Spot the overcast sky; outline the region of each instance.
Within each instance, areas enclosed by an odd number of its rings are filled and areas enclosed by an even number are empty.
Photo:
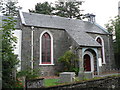
[[[81,1],[85,1],[82,6],[81,6],[83,10],[86,10],[82,12],[85,14],[86,13],[92,13],[96,15],[96,22],[102,26],[104,26],[104,24],[108,23],[108,19],[109,21],[111,17],[112,18],[118,14],[118,1],[120,1],[120,0],[83,0]],[[28,9],[34,9],[34,7],[36,4],[37,3],[46,1],[51,2],[58,1],[56,0],[18,0],[20,6],[23,8],[22,11],[27,12],[28,12]]]

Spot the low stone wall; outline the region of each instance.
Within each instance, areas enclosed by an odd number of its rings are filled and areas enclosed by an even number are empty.
[[[26,87],[27,89],[32,88],[40,88],[44,86],[44,78],[40,78],[40,79],[26,80]]]
[[[80,89],[81,88],[83,90],[83,89],[86,90],[96,90],[96,89],[100,90],[98,89],[103,90],[120,90],[120,76],[116,77],[118,76],[114,77],[107,77],[102,79],[87,81],[85,81],[72,84],[65,85],[52,87],[48,87],[47,89],[52,90],[57,90],[55,89],[59,90],[60,88],[60,90],[69,89]]]

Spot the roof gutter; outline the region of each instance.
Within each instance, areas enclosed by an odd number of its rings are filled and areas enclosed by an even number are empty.
[[[113,35],[111,33],[107,33],[105,34],[101,33],[93,32],[86,31],[86,33],[91,33],[96,34],[107,35]]]
[[[90,46],[82,45],[78,45],[81,47],[92,47],[101,48],[103,46]]]

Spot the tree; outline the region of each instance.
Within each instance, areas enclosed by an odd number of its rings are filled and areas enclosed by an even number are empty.
[[[47,2],[43,2],[45,3],[37,3],[37,5],[35,5],[35,10],[30,10],[29,8],[29,12],[37,13],[41,14],[45,14],[49,15],[53,13],[52,12],[54,9],[54,7],[50,6],[52,5]]]
[[[65,1],[63,2],[59,1],[55,3],[51,4],[50,4],[47,2],[41,3],[37,3],[37,5],[35,5],[35,10],[31,10],[29,9],[30,12],[44,14],[51,15],[55,15],[63,17],[72,18],[82,19],[81,18],[82,15],[83,17],[83,14],[81,14],[80,5],[82,5],[82,1],[79,2],[75,0],[74,2],[69,2]]]
[[[16,68],[17,63],[18,65],[18,60],[16,55],[15,55],[13,51],[14,51],[14,49],[15,45],[13,43],[17,42],[16,41],[16,37],[13,36],[12,31],[13,31],[16,29],[14,28],[16,20],[15,21],[13,17],[8,17],[8,19],[3,20],[4,24],[2,28],[3,28],[2,31],[2,84],[3,88],[12,88],[13,85],[14,87],[15,81],[14,77],[13,72]]]
[[[115,19],[111,19],[107,25],[106,23],[106,27],[110,33],[116,32],[115,33],[116,39],[115,40],[114,47],[115,55],[116,63],[117,65],[118,63],[119,65],[118,65],[120,69],[120,64],[119,64],[120,63],[119,59],[120,53],[120,16],[116,16]]]
[[[17,5],[18,2],[16,1],[18,0],[14,1],[16,0],[12,1],[14,0],[6,0],[8,1],[3,0],[5,1],[1,0],[2,2],[1,4],[0,2],[1,10],[2,8],[1,13],[2,13],[6,16],[17,16],[18,14],[18,10],[22,9],[22,7],[18,6]]]
[[[3,0],[0,0],[0,11],[2,11],[3,7]]]
[[[59,1],[55,4],[55,8],[56,12],[53,14],[63,17],[72,18],[83,19],[80,17],[84,15],[82,13],[81,15],[80,9],[80,5],[82,5],[82,1],[76,1],[76,0],[73,2],[66,2],[68,1],[63,2]]]

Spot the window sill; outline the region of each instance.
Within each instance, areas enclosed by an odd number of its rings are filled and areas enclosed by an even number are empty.
[[[93,73],[93,71],[84,71],[84,73]]]
[[[55,64],[38,64],[41,65],[47,65],[45,66],[49,65],[47,66],[53,65]]]
[[[103,63],[101,64],[105,64],[107,63]]]

